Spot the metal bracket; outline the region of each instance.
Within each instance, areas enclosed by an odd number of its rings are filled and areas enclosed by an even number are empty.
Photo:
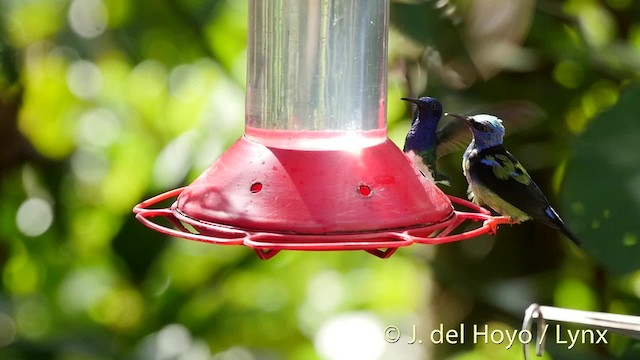
[[[524,331],[530,331],[534,320],[537,320],[536,343],[536,356],[541,357],[544,351],[544,338],[547,321],[567,322],[586,325],[598,329],[609,330],[630,337],[640,340],[640,316],[625,315],[600,312],[585,311],[538,305],[534,303],[528,307],[525,312],[522,329]],[[529,344],[523,344],[524,356],[525,360],[530,360],[529,349]]]

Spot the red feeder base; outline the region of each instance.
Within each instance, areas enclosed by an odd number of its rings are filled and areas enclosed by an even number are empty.
[[[437,244],[468,239],[485,233],[494,232],[499,224],[508,223],[510,219],[503,217],[494,217],[486,210],[467,201],[446,195],[436,186],[422,175],[390,140],[354,151],[340,150],[296,150],[268,147],[242,137],[188,187],[170,191],[145,201],[135,207],[136,218],[145,225],[164,234],[187,239],[224,245],[245,245],[253,248],[261,259],[269,259],[281,250],[364,250],[382,258],[390,257],[398,248],[416,243]],[[454,235],[448,235],[465,220],[483,222],[482,226],[470,231]],[[177,200],[167,209],[148,209],[152,205],[177,196]],[[166,217],[177,229],[168,228],[150,220],[154,217]],[[452,203],[465,207],[470,211],[454,210]]]

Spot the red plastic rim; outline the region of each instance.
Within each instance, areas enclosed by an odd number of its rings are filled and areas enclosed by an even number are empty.
[[[207,223],[224,224],[242,229],[253,229],[257,232],[311,234],[321,235],[332,233],[374,232],[423,224],[439,223],[451,217],[454,209],[450,201],[438,187],[423,176],[391,140],[377,141],[367,146],[350,149],[330,148],[317,150],[270,147],[242,136],[217,160],[178,195],[176,202],[176,217],[196,227],[203,225],[197,219]],[[325,132],[319,132],[314,142],[325,140]],[[354,138],[353,143],[371,140]],[[287,132],[293,138],[299,134]]]
[[[269,259],[282,250],[325,251],[348,250],[364,250],[378,257],[389,258],[398,248],[408,246],[414,243],[425,244],[441,244],[470,239],[485,234],[494,234],[500,224],[510,224],[510,218],[501,216],[492,216],[489,211],[466,200],[447,195],[451,203],[463,209],[453,211],[451,216],[441,222],[405,228],[386,229],[382,231],[315,234],[290,233],[238,228],[192,218],[178,209],[175,202],[168,208],[150,208],[158,203],[178,196],[185,188],[180,188],[156,196],[137,205],[133,210],[138,220],[148,227],[163,234],[185,239],[221,245],[242,245],[252,248],[261,259]],[[452,232],[465,222],[482,222],[479,226],[471,230],[451,235]],[[164,218],[174,225],[175,229],[160,224],[151,220],[153,218]]]

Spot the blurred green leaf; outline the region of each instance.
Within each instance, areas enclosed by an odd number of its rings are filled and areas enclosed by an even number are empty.
[[[600,261],[609,269],[617,273],[625,273],[638,270],[640,255],[640,228],[638,224],[638,214],[640,214],[640,153],[637,149],[640,136],[640,124],[637,120],[637,100],[640,96],[640,88],[634,86],[625,91],[616,105],[598,115],[587,127],[584,133],[574,141],[566,171],[562,195],[567,222],[585,242],[587,253]]]
[[[444,59],[449,60],[454,57],[466,54],[466,49],[462,37],[462,15],[460,11],[452,1],[436,1],[428,0],[414,3],[410,3],[392,2],[390,20],[393,27],[413,40],[425,46],[431,46],[441,53]]]

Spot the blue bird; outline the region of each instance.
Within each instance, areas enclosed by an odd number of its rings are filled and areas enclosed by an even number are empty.
[[[441,103],[437,100],[431,97],[421,97],[417,99],[409,98],[402,98],[402,100],[408,101],[417,105],[416,109],[413,116],[411,127],[406,137],[403,149],[405,153],[427,178],[441,184],[450,185],[447,176],[436,171],[436,162],[442,156],[458,149],[462,149],[466,143],[464,139],[460,139],[460,130],[456,122],[451,122],[439,127],[439,123],[443,113],[443,108]],[[465,127],[461,127],[467,133]]]
[[[456,114],[446,114],[464,121],[472,132],[473,138],[464,154],[462,163],[463,171],[469,185],[469,197],[478,205],[486,205],[502,215],[509,216],[513,223],[518,223],[531,219],[535,220],[560,231],[577,245],[581,246],[581,241],[571,232],[540,189],[517,159],[504,148],[503,141],[505,130],[500,119],[492,115],[483,114],[471,116]]]

